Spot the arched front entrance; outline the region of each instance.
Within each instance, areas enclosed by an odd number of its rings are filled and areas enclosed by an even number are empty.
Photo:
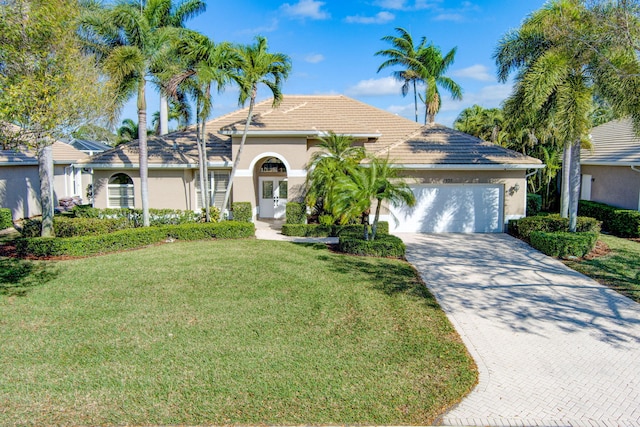
[[[258,213],[260,218],[266,218],[281,219],[285,218],[289,189],[288,190],[287,168],[283,161],[276,157],[265,157],[256,165],[257,169],[258,185]]]

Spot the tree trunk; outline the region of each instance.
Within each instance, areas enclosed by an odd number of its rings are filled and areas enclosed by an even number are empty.
[[[143,226],[147,228],[150,224],[149,211],[148,176],[148,161],[147,138],[146,107],[146,82],[143,76],[139,81],[138,90],[138,98],[137,102],[138,112],[138,128],[139,150],[140,179],[141,185],[142,212],[143,216]]]
[[[579,199],[580,199],[581,176],[580,157],[581,145],[579,141],[571,146],[571,162],[570,181],[569,226],[569,232],[576,232]]]
[[[206,207],[208,203],[206,195],[206,168],[204,164],[205,160],[204,155],[202,149],[201,141],[200,124],[201,118],[199,101],[196,101],[196,143],[198,150],[198,177],[200,190],[200,194],[201,206],[205,211],[205,222],[209,222],[210,219],[207,211]]]
[[[159,135],[162,136],[168,134],[168,100],[165,95],[161,95],[160,100],[159,128]]]
[[[362,221],[364,228],[363,232],[363,237],[365,241],[369,241],[369,210],[367,210],[363,212],[362,217]]]
[[[563,152],[562,177],[561,188],[561,202],[560,211],[561,217],[565,218],[569,218],[569,206],[570,202],[569,187],[570,181],[571,159],[571,141],[566,141],[564,145]]]
[[[252,117],[255,101],[257,93],[257,86],[254,85],[252,89],[248,114],[243,133],[240,145],[236,154],[230,175],[228,185],[225,194],[222,210],[226,209],[230,199],[230,195],[234,179],[244,146]]]
[[[206,113],[203,105],[201,113],[202,117],[200,121],[200,129],[196,129],[200,134],[201,149],[203,161],[204,179],[204,189],[206,196],[204,199],[205,203],[205,222],[211,222],[210,205],[211,207],[211,194],[209,186],[210,182],[208,178],[208,165],[207,144],[205,128],[208,113]],[[210,85],[207,85],[205,92],[206,96],[210,96]]]
[[[54,200],[53,183],[54,171],[52,145],[46,143],[38,151],[38,168],[40,183],[40,198],[42,214],[42,224],[41,237],[54,237],[53,221],[54,213]],[[43,141],[37,141],[40,143]]]
[[[417,86],[416,81],[417,80],[413,79],[413,83],[414,99],[415,119],[416,123],[418,123],[418,114],[417,95]]]
[[[372,226],[371,241],[375,240],[377,233],[377,228],[379,220],[380,213],[382,201],[381,199],[377,199],[377,204],[374,219]]]

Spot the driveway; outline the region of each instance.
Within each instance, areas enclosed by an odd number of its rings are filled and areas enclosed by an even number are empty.
[[[440,419],[442,425],[544,426],[640,426],[640,305],[549,258],[520,241],[504,234],[441,234],[435,235],[399,234],[407,245],[407,259],[416,267],[461,336],[479,368],[479,385],[459,404]]]

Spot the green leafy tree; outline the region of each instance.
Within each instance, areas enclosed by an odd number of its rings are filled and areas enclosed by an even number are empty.
[[[98,8],[83,18],[81,33],[85,40],[87,48],[98,54],[104,69],[117,89],[116,102],[121,106],[133,96],[137,99],[141,194],[144,226],[149,226],[148,163],[147,140],[147,108],[146,99],[147,81],[160,73],[172,59],[167,53],[171,44],[177,37],[186,20],[204,11],[206,6],[204,0],[188,0],[177,2],[170,0],[121,0],[104,8]]]
[[[0,122],[10,124],[2,127],[3,139],[13,140],[16,147],[33,149],[37,153],[40,182],[40,197],[42,212],[42,236],[52,236],[54,207],[52,145],[56,139],[67,136],[80,125],[98,120],[103,112],[109,109],[106,93],[93,59],[82,54],[75,32],[80,4],[74,0],[11,0],[2,3],[0,13]]]
[[[494,108],[486,109],[478,105],[474,105],[463,110],[456,119],[453,124],[454,128],[477,137],[483,140],[492,142],[502,146],[507,146],[509,138],[505,129],[506,123],[502,109],[498,108]]]
[[[398,80],[402,82],[401,92],[403,97],[407,95],[411,85],[413,89],[414,99],[415,121],[418,122],[418,106],[417,83],[422,81],[419,71],[421,66],[419,59],[420,52],[425,48],[426,40],[423,36],[418,46],[415,47],[411,34],[403,28],[399,27],[395,29],[399,36],[384,36],[382,40],[390,43],[392,47],[388,49],[378,51],[375,55],[380,56],[384,56],[388,58],[378,68],[378,72],[388,67],[401,66],[403,70],[394,71],[392,75]]]
[[[355,169],[365,156],[365,151],[363,147],[354,145],[354,139],[346,135],[339,135],[329,131],[327,136],[323,137],[317,146],[318,150],[313,153],[307,166],[308,173],[306,185],[307,189],[306,200],[308,205],[317,207],[320,215],[330,214],[334,220],[339,220],[339,214],[334,203],[336,185],[340,179]]]
[[[267,39],[258,35],[254,44],[237,47],[238,61],[238,72],[234,79],[240,88],[239,104],[243,105],[249,100],[249,107],[240,145],[236,154],[229,179],[229,183],[225,193],[223,209],[228,206],[233,182],[245,143],[252,117],[259,85],[267,85],[273,96],[273,106],[277,106],[282,100],[281,84],[287,78],[291,69],[291,59],[283,53],[269,53]]]
[[[334,202],[338,211],[347,219],[361,217],[363,225],[363,240],[375,240],[382,202],[387,202],[395,206],[403,203],[409,206],[414,206],[416,201],[413,193],[407,184],[399,178],[398,170],[388,159],[372,158],[365,164],[350,171],[341,177],[335,189]],[[376,201],[374,220],[369,235],[369,218],[373,201]]]
[[[108,129],[102,126],[90,123],[88,124],[84,124],[70,134],[73,138],[85,140],[101,142],[108,145],[113,145],[118,141],[117,135],[112,132]]]
[[[207,176],[208,171],[207,164],[207,136],[205,130],[206,121],[211,114],[212,104],[211,90],[214,84],[219,93],[229,84],[236,75],[238,62],[238,57],[235,51],[229,43],[215,44],[211,39],[197,32],[185,32],[177,44],[176,51],[182,60],[177,74],[173,75],[169,81],[167,88],[171,96],[175,96],[181,90],[185,93],[189,93],[195,99],[196,107],[196,140],[198,148],[199,164],[199,180],[206,221],[210,222],[210,195]]]

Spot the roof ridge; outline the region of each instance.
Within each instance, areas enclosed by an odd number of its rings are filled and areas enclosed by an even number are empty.
[[[379,156],[377,155],[381,154],[386,151],[388,153],[394,148],[395,148],[403,144],[408,140],[413,137],[417,136],[421,133],[422,129],[422,127],[421,126],[418,130],[414,131],[402,136],[398,141],[387,146],[374,153],[374,156]]]

